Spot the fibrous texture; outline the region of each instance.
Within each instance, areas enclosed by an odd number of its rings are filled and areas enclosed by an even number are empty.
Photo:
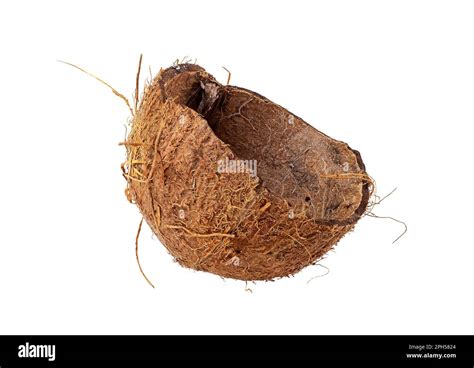
[[[249,90],[220,84],[202,68],[193,64],[178,64],[160,72],[146,89],[132,121],[131,130],[126,142],[127,158],[124,168],[129,199],[137,204],[147,223],[176,260],[183,266],[241,280],[268,280],[293,274],[322,257],[349,231],[366,211],[371,189],[371,182],[359,153],[344,143],[328,137],[282,107]],[[255,164],[254,170],[219,170],[218,165],[224,163],[235,163],[234,168],[244,167],[243,162]]]

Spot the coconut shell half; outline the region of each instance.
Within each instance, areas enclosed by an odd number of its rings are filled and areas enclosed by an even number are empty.
[[[297,116],[259,94],[242,88],[220,84],[200,66],[192,64],[179,64],[161,71],[146,89],[132,121],[131,130],[126,142],[127,158],[124,169],[129,199],[136,203],[148,224],[178,263],[186,267],[240,280],[267,280],[290,275],[317,261],[327,252],[350,230],[366,211],[371,189],[371,182],[359,153],[343,142],[335,140],[313,128]]]

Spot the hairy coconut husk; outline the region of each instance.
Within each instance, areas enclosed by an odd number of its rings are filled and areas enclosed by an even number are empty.
[[[202,68],[193,64],[178,64],[160,72],[145,90],[132,122],[131,130],[126,141],[127,155],[124,171],[129,199],[137,204],[147,223],[176,260],[183,266],[241,280],[268,280],[293,274],[322,257],[349,231],[366,211],[372,184],[359,153],[344,143],[333,139],[315,129],[287,110],[256,93],[242,88],[220,84]],[[225,160],[257,160],[257,177],[249,172],[231,173],[217,171],[218,161]]]

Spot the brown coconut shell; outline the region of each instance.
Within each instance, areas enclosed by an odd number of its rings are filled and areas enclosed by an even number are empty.
[[[132,121],[131,130],[126,142],[127,158],[124,168],[128,197],[137,205],[148,224],[177,262],[186,267],[240,280],[268,280],[293,274],[321,258],[350,230],[366,211],[371,190],[371,182],[359,153],[345,143],[333,139],[315,129],[297,116],[257,93],[238,87],[220,84],[200,66],[192,64],[179,64],[161,71],[146,89]],[[217,172],[218,160],[257,160],[257,177],[248,172]]]

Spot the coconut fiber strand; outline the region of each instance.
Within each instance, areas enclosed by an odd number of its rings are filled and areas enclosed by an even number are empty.
[[[131,123],[131,129],[126,141],[127,157],[123,170],[127,183],[126,193],[130,201],[136,204],[150,227],[174,258],[183,266],[241,280],[267,280],[290,275],[317,261],[351,230],[367,209],[372,183],[359,153],[343,142],[335,140],[320,132],[289,111],[258,94],[247,89],[220,84],[199,65],[184,63],[162,70],[146,88]],[[218,162],[232,162],[247,160],[256,163],[255,170],[218,171]]]

